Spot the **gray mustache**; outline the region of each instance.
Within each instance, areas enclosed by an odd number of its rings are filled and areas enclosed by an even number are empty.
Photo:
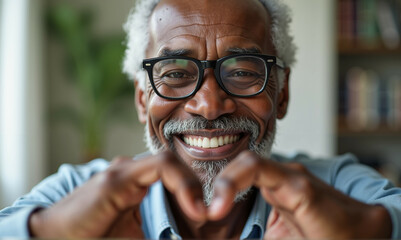
[[[234,132],[245,132],[250,134],[250,140],[252,141],[256,140],[259,134],[259,125],[254,120],[244,117],[226,117],[224,116],[214,120],[208,120],[202,117],[198,116],[190,119],[180,120],[174,119],[170,120],[164,125],[163,132],[164,135],[167,140],[171,139],[173,135],[181,134],[185,132],[197,130],[202,129],[220,129],[227,133]]]

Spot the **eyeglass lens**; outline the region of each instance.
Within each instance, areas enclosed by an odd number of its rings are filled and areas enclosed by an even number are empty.
[[[230,58],[226,60],[221,64],[220,71],[220,77],[225,88],[230,92],[237,95],[250,95],[254,94],[258,92],[263,88],[266,78],[266,74],[267,70],[263,59],[257,57],[249,56]]]
[[[167,97],[180,97],[188,95],[195,89],[197,84],[199,73],[199,69],[195,62],[185,59],[165,59],[167,60],[162,60],[156,63],[153,68],[153,78],[154,84],[159,93]]]
[[[219,66],[219,76],[224,87],[233,94],[244,96],[255,94],[261,90],[265,84],[267,72],[266,66],[263,59],[253,56],[239,56],[226,59]],[[186,59],[166,59],[156,63],[153,68],[153,78],[154,84],[157,90],[161,95],[174,98],[187,96],[192,93],[195,89],[199,80],[200,72],[198,65],[194,61]]]

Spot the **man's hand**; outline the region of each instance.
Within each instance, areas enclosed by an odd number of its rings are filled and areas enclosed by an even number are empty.
[[[314,238],[324,239],[329,238],[333,239],[372,238],[389,238],[391,234],[391,220],[388,213],[383,207],[364,204],[348,197],[324,183],[309,173],[302,165],[295,163],[284,164],[264,159],[249,151],[245,151],[226,167],[216,179],[215,184],[215,195],[208,213],[208,217],[213,220],[221,219],[232,207],[236,193],[253,185],[257,186],[261,191],[263,198],[273,207],[269,221],[265,238],[289,237]]]
[[[264,237],[266,239],[301,239],[306,237],[302,231],[297,224],[293,220],[292,215],[285,212],[280,212],[273,207],[270,212],[267,224],[267,231]]]
[[[114,160],[105,172],[99,173],[86,183],[77,189],[68,196],[48,209],[44,209],[32,214],[29,223],[31,232],[34,237],[69,237],[88,238],[109,236],[115,237],[143,238],[139,206],[150,185],[160,179],[166,188],[175,195],[183,211],[191,218],[195,220],[204,220],[206,216],[206,209],[203,202],[202,188],[197,178],[190,169],[171,152],[163,152],[163,153],[136,161],[131,158],[125,158],[121,157]]]

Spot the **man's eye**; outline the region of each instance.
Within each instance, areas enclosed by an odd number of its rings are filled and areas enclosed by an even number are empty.
[[[235,77],[247,77],[254,76],[254,74],[250,72],[242,71],[236,71],[238,72],[235,72],[230,76]]]
[[[226,74],[225,77],[225,78],[238,79],[245,79],[254,78],[260,76],[256,72],[244,70],[238,70],[236,71],[232,71]]]
[[[186,77],[186,74],[185,74],[181,72],[172,72],[167,74],[166,73],[165,77],[174,78],[181,78]]]

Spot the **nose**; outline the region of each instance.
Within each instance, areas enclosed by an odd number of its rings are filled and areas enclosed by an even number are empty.
[[[209,120],[213,120],[223,115],[233,113],[236,109],[236,105],[232,97],[227,94],[223,89],[221,89],[214,75],[214,71],[211,69],[206,69],[204,73],[204,77],[202,85],[195,95],[188,100],[185,105],[184,109],[189,113],[196,115],[200,115]]]

